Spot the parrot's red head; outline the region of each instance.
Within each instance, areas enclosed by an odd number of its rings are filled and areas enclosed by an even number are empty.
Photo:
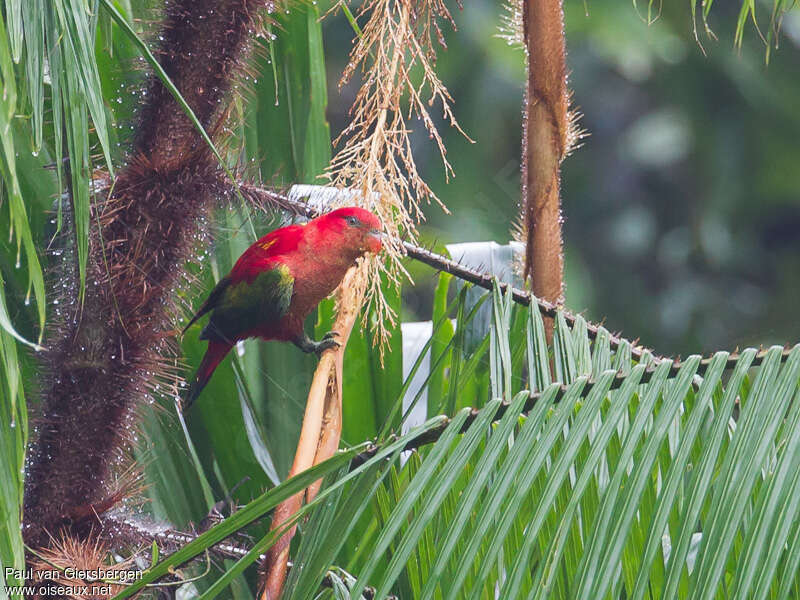
[[[372,213],[362,208],[356,207],[344,207],[322,215],[313,221],[322,233],[329,239],[335,238],[343,248],[349,248],[356,254],[355,258],[368,252],[377,253],[382,249],[382,227],[378,218]]]

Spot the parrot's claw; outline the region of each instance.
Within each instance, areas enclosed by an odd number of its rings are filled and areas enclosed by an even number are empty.
[[[319,357],[326,349],[336,348],[342,345],[334,339],[336,337],[340,335],[340,333],[336,331],[330,331],[325,334],[319,342],[317,342],[317,348],[315,351]]]
[[[304,352],[309,353],[314,352],[319,356],[326,350],[333,348],[339,347],[341,344],[332,338],[339,335],[338,332],[330,332],[317,342],[313,340],[306,335],[304,335],[293,340],[294,344]]]
[[[331,334],[327,334],[321,341],[316,343],[315,353],[319,356],[326,350],[339,347],[342,345],[333,339],[333,337],[327,337]]]

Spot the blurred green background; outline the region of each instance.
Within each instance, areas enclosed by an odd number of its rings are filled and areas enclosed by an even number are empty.
[[[583,114],[579,124],[590,134],[563,165],[562,200],[565,219],[567,306],[664,353],[686,353],[798,339],[800,324],[787,319],[800,295],[800,13],[795,9],[785,15],[779,42],[766,65],[766,47],[759,35],[769,32],[772,4],[757,3],[757,29],[748,22],[741,51],[733,46],[739,4],[716,3],[708,21],[719,41],[706,37],[698,12],[699,45],[693,35],[689,2],[665,2],[655,23],[647,24],[647,6],[609,0],[569,1],[565,3],[568,58],[575,108]],[[447,31],[448,50],[441,52],[437,70],[455,99],[455,112],[473,145],[448,126],[441,127],[456,176],[446,185],[440,159],[424,132],[418,132],[414,150],[422,174],[453,213],[448,217],[436,206],[427,207],[428,222],[422,229],[425,244],[486,240],[507,241],[519,198],[519,155],[525,54],[497,36],[501,2],[473,0],[454,13],[458,32]],[[357,85],[336,89],[352,34],[344,18],[329,18],[323,23],[329,84],[329,118],[333,135],[343,128]],[[429,319],[434,276],[429,269],[412,265],[417,286],[404,288],[406,320]]]

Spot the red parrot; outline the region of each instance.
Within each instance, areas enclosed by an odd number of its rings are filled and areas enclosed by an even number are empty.
[[[339,285],[348,269],[367,252],[378,253],[382,246],[380,221],[373,213],[357,207],[346,207],[329,212],[302,225],[291,225],[276,230],[259,239],[242,254],[228,275],[221,279],[183,331],[208,312],[212,314],[199,339],[208,339],[208,347],[189,390],[184,409],[188,409],[208,382],[215,369],[237,341],[253,337],[269,340],[291,341],[303,351],[319,353],[338,344],[334,339],[335,332],[328,333],[317,343],[304,332],[304,320],[312,310]]]

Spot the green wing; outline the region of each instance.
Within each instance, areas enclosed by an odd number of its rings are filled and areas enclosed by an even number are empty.
[[[208,312],[214,309],[230,283],[230,278],[227,276],[220,280],[196,313],[189,322],[183,329],[181,335],[185,334],[188,329],[199,319]]]
[[[292,295],[294,280],[286,266],[280,265],[272,269],[259,274],[252,282],[227,283],[219,293],[209,322],[201,334],[200,339],[231,341],[238,339],[242,334],[262,324],[278,321],[288,313]]]

